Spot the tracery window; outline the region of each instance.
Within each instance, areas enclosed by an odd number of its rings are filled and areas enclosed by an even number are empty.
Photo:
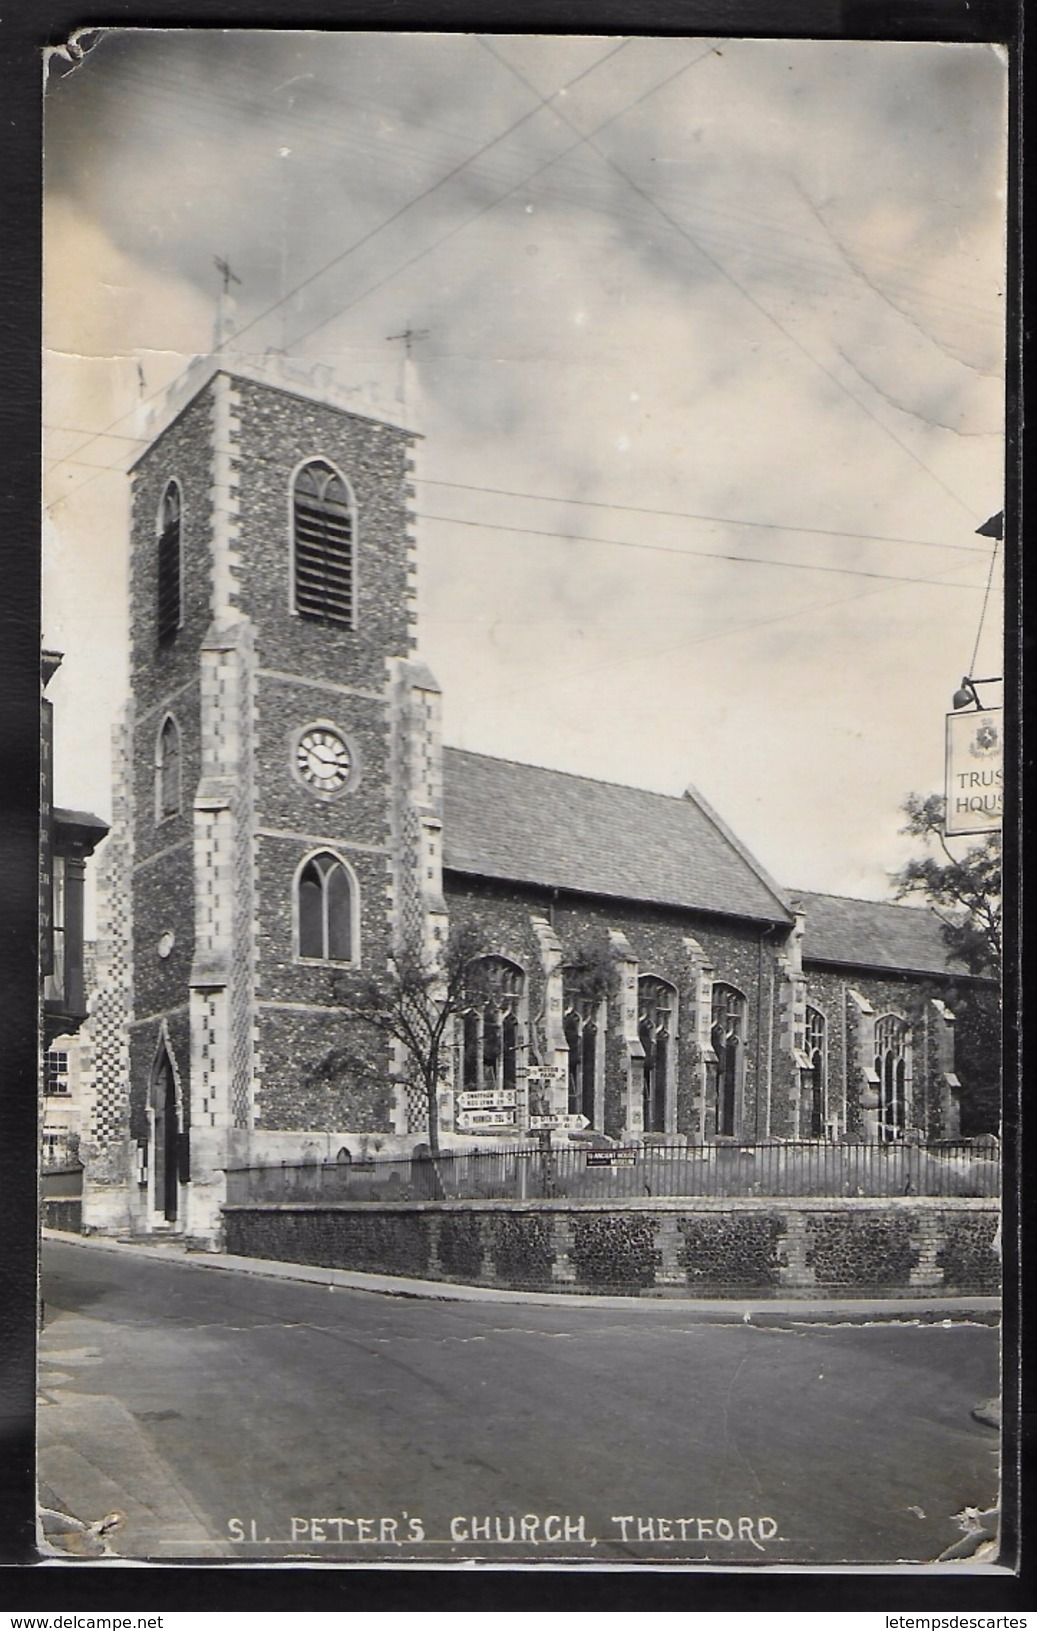
[[[502,957],[490,956],[479,960],[472,972],[473,997],[461,1017],[459,1040],[458,1080],[464,1091],[512,1091],[516,1089],[520,1039],[520,1014],[525,982],[522,970]]]
[[[355,510],[347,484],[328,462],[318,459],[305,464],[297,473],[293,484],[292,527],[293,603],[296,612],[311,620],[353,626],[355,607]]]
[[[638,1033],[644,1053],[643,1098],[643,1131],[662,1133],[667,1130],[667,1113],[673,1064],[673,1056],[676,992],[668,983],[654,976],[642,976],[638,982]]]
[[[595,1125],[596,1084],[599,1053],[599,1024],[600,1002],[566,990],[564,994],[564,1031],[568,1047],[568,1112],[586,1116],[590,1127]]]
[[[309,858],[298,873],[296,883],[297,955],[304,960],[356,963],[355,931],[356,899],[352,875],[341,859],[330,852],[321,852]]]
[[[158,529],[157,594],[157,635],[160,644],[166,644],[174,638],[182,623],[182,570],[181,495],[178,483],[172,480],[165,490],[160,509]]]
[[[168,714],[160,727],[156,748],[156,820],[161,821],[180,812],[182,801],[182,763],[180,730],[174,717]]]
[[[716,1059],[715,1099],[716,1133],[722,1137],[735,1137],[738,1131],[743,1078],[746,1017],[746,1001],[741,992],[722,982],[713,986],[711,1043]]]
[[[805,1114],[801,1129],[803,1135],[811,1139],[822,1139],[825,1129],[827,1054],[826,1021],[824,1015],[816,1008],[808,1006],[806,1010],[805,1039],[805,1052],[810,1066],[805,1083],[806,1093]]]
[[[879,1140],[885,1142],[894,1141],[903,1137],[906,1123],[906,1101],[910,1028],[903,1018],[894,1014],[887,1014],[877,1020],[875,1026],[875,1069],[878,1079],[879,1107]]]

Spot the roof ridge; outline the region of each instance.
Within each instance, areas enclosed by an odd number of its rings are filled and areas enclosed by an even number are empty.
[[[717,813],[696,787],[689,783],[684,790],[683,798],[695,803],[723,838],[734,848],[741,858],[751,869],[786,913],[791,916],[789,901],[785,893],[738,836]]]
[[[938,917],[934,907],[930,905],[915,904],[899,900],[879,900],[818,889],[804,890],[789,888],[787,894],[791,900],[806,897],[821,898],[838,901],[847,901],[886,908],[898,908],[910,911],[931,913]]]

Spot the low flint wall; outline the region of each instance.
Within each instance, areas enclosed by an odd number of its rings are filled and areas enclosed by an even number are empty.
[[[224,1207],[224,1250],[244,1256],[417,1278],[532,1290],[606,1294],[709,1297],[794,1295],[808,1297],[998,1294],[1001,1262],[992,1247],[999,1216],[998,1202],[985,1199],[782,1199],[719,1200],[505,1201],[402,1203],[271,1203]]]

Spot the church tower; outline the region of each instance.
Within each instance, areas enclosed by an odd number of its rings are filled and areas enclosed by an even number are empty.
[[[331,399],[329,384],[210,360],[193,365],[167,402],[132,473],[130,706],[123,736],[129,960],[127,1168],[136,1172],[128,1220],[133,1227],[216,1239],[227,1168],[247,1162],[335,1158],[341,1149],[393,1148],[408,1119],[391,1086],[389,1053],[372,1034],[349,1029],[344,1010],[345,977],[359,967],[383,967],[393,939],[440,899],[439,694],[432,676],[414,660],[415,568],[410,502],[414,434]]]

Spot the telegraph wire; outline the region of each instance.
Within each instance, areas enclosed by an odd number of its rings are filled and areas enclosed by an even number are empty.
[[[929,585],[978,591],[981,585],[948,583],[944,579],[909,576],[841,566],[778,560],[766,557],[748,557],[726,552],[695,549],[638,541],[612,539],[596,535],[567,533],[485,521],[467,520],[451,516],[433,515],[417,510],[415,518],[444,524],[544,538],[560,539],[573,543],[587,543],[683,557],[884,580],[891,582]]]
[[[837,529],[791,525],[784,523],[727,517],[703,513],[674,511],[660,508],[525,492],[451,481],[423,476],[416,476],[421,484],[507,497],[677,519],[686,519],[733,526],[843,538],[859,541],[953,550],[986,556],[987,552],[980,546],[862,533]]]
[[[522,180],[481,207],[465,220],[460,222],[342,306],[338,308],[315,324],[293,337],[293,347],[308,338],[351,309],[392,279],[398,276],[491,210],[497,208],[516,193],[526,189],[535,178],[561,161],[591,139],[580,135],[570,121],[564,120],[579,137],[577,141],[553,156]],[[657,84],[650,87],[632,102],[612,115],[590,134],[597,134],[714,53],[712,45],[706,52],[676,70]],[[548,102],[541,101],[540,108],[548,108]]]
[[[410,209],[414,207],[447,182],[454,178],[477,161],[483,154],[502,141],[515,130],[526,123],[548,105],[543,99],[539,99],[537,107],[529,110],[505,129],[481,147],[423,191],[411,199],[369,232],[321,267],[301,281],[228,337],[228,341],[222,342],[214,348],[212,355],[220,354],[231,339],[236,341],[260,322],[296,296],[303,290],[365,244],[378,233],[392,224]],[[554,96],[559,96],[562,90],[568,90],[616,55],[629,44],[630,40],[624,39],[593,64],[576,76]],[[52,509],[65,502],[95,478],[89,476],[85,481],[78,484],[70,493],[63,495],[48,508]],[[657,89],[668,83],[679,74],[703,59],[699,57],[663,80]],[[104,429],[108,431],[128,417],[133,410],[129,410],[111,421]],[[164,386],[142,399],[143,403],[151,402],[164,394]],[[637,106],[651,91],[636,99],[630,106]],[[72,450],[72,455],[81,451],[89,442]],[[292,345],[297,344],[300,338],[306,338],[305,334],[292,340]],[[612,117],[617,118],[630,108],[622,110]],[[711,54],[713,47],[708,51],[703,56]],[[322,323],[316,327],[326,326]],[[307,334],[316,331],[311,329]],[[331,317],[324,321],[332,321]],[[342,310],[349,309],[347,305]],[[336,312],[333,316],[340,314]]]
[[[850,400],[922,469],[938,485],[965,510],[970,511],[967,502],[949,486],[899,437],[833,373],[776,317],[685,228],[659,204],[655,198],[628,175],[594,140],[596,131],[584,138],[587,145],[598,154],[616,175],[642,197],[738,291],[749,304],[774,326]],[[540,93],[521,71],[511,65],[490,46],[482,36],[477,36],[488,54],[530,90],[542,106],[546,106]],[[573,130],[577,128],[562,110],[555,111]]]

